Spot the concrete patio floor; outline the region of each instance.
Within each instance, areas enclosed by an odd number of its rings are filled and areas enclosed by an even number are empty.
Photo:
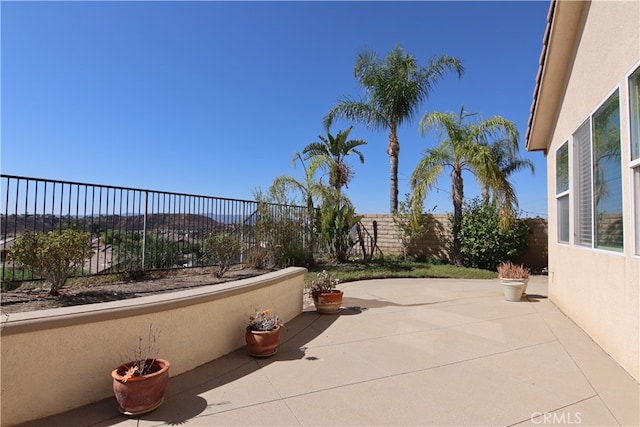
[[[118,413],[114,398],[31,423],[26,426],[150,426],[173,425],[198,426],[401,426],[480,425],[484,426],[541,425],[640,426],[640,387],[636,381],[547,299],[546,276],[531,277],[527,297],[520,302],[505,302],[498,280],[403,279],[370,280],[343,284],[345,297],[340,315],[318,315],[307,305],[304,313],[287,324],[278,353],[268,359],[255,359],[240,350],[170,380],[164,404],[154,412],[132,419]]]

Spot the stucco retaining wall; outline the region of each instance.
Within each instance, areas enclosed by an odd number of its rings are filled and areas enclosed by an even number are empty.
[[[158,356],[171,361],[170,376],[178,375],[233,351],[245,345],[244,331],[248,317],[255,309],[270,308],[286,322],[300,314],[303,308],[304,268],[292,267],[257,277],[173,293],[105,303],[13,314],[3,317],[1,324],[1,426],[9,426],[55,414],[112,396],[110,372],[117,366],[126,361],[138,344],[138,336],[146,337],[150,325],[160,330],[157,346],[159,350]]]

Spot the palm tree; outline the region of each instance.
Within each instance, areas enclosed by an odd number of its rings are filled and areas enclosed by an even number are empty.
[[[307,212],[307,222],[306,231],[309,241],[309,261],[313,264],[313,251],[315,242],[314,235],[315,213],[315,204],[314,200],[322,199],[326,197],[329,190],[314,178],[317,170],[321,165],[321,159],[312,159],[308,167],[300,153],[296,152],[292,160],[294,166],[299,160],[304,170],[304,180],[301,181],[292,176],[288,175],[279,176],[275,178],[269,190],[269,194],[285,194],[291,190],[299,192],[302,196],[306,204]]]
[[[360,162],[364,164],[364,155],[356,148],[368,143],[360,139],[348,140],[349,134],[353,126],[344,131],[339,131],[335,137],[331,133],[327,133],[327,138],[319,136],[320,142],[314,142],[307,145],[303,150],[307,160],[312,159],[320,160],[320,165],[328,170],[329,176],[329,186],[340,193],[342,187],[347,187],[353,176],[353,172],[346,161],[346,157],[352,154],[356,154],[359,158]]]
[[[410,123],[421,104],[428,98],[440,78],[449,70],[455,70],[460,78],[463,72],[463,67],[459,59],[448,56],[432,57],[424,67],[419,66],[415,57],[404,53],[403,48],[397,45],[383,60],[374,52],[366,50],[358,54],[354,70],[354,75],[366,94],[366,98],[359,101],[344,97],[339,100],[337,105],[330,110],[323,122],[327,131],[336,117],[351,121],[363,123],[371,128],[380,130],[389,129],[389,138],[387,153],[390,159],[390,209],[392,213],[398,209],[398,162],[400,147],[397,134],[398,126]]]
[[[506,213],[511,213],[511,206],[518,206],[515,192],[495,161],[489,139],[506,140],[517,151],[519,135],[515,124],[499,116],[494,116],[484,121],[478,120],[466,124],[464,120],[475,114],[465,112],[463,105],[459,115],[452,113],[433,112],[425,114],[420,121],[420,126],[423,136],[432,130],[436,130],[441,141],[438,147],[427,149],[411,176],[411,185],[415,207],[421,207],[428,191],[435,185],[440,174],[447,168],[451,168],[452,196],[454,209],[452,229],[453,244],[452,253],[452,261],[457,266],[462,266],[462,259],[459,235],[462,220],[463,188],[463,169],[473,173],[482,186],[491,189]]]
[[[490,144],[490,147],[494,161],[497,164],[502,176],[507,180],[512,174],[521,170],[521,169],[528,168],[532,173],[535,173],[534,165],[531,160],[519,157],[517,151],[518,146],[514,147],[512,143],[507,139],[499,139]],[[490,187],[482,184],[482,199],[486,202],[490,201],[491,191]],[[512,206],[509,210],[515,211],[518,206]]]

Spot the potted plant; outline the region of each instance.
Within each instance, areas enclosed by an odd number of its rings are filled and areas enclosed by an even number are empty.
[[[268,357],[276,353],[280,338],[281,327],[283,324],[279,319],[277,315],[270,314],[271,309],[257,310],[254,315],[250,316],[249,322],[245,332],[245,339],[249,354],[255,357]]]
[[[114,394],[119,405],[119,409],[123,414],[135,416],[150,412],[159,407],[164,402],[164,395],[169,378],[169,361],[156,357],[155,344],[159,335],[158,330],[150,328],[147,344],[143,343],[143,338],[139,337],[138,347],[134,350],[134,354],[130,361],[119,366],[111,372]]]
[[[338,313],[342,304],[343,296],[343,291],[336,289],[336,285],[340,282],[325,270],[323,270],[311,281],[309,293],[313,299],[317,313],[325,313],[329,314],[334,313]]]
[[[519,301],[526,290],[529,277],[529,269],[524,267],[523,265],[518,265],[508,261],[499,264],[497,268],[499,276],[503,286],[503,290],[505,297],[508,301]]]

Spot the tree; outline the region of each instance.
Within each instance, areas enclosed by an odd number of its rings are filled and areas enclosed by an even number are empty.
[[[356,101],[347,97],[342,97],[336,106],[331,109],[324,119],[324,127],[328,130],[335,118],[342,118],[351,121],[363,123],[369,127],[378,130],[389,130],[389,138],[387,153],[390,159],[390,213],[398,209],[398,162],[400,147],[397,132],[399,126],[410,123],[421,104],[429,97],[437,83],[447,71],[455,70],[460,78],[464,70],[460,60],[449,56],[432,57],[424,67],[419,66],[415,57],[406,53],[398,44],[383,60],[374,52],[365,50],[358,53],[354,70],[354,75],[366,94],[364,100]]]
[[[509,185],[511,185],[508,179],[512,174],[525,168],[530,169],[532,173],[536,173],[533,163],[528,159],[518,157],[518,146],[514,146],[509,139],[499,139],[490,144],[491,153],[495,163],[497,164],[502,176],[503,176]],[[481,183],[482,187],[482,197],[484,202],[489,202],[491,198],[491,188]],[[512,213],[517,210],[517,206],[512,206],[508,208]]]
[[[16,239],[10,250],[10,259],[35,271],[51,284],[49,295],[57,296],[67,279],[76,268],[81,267],[84,261],[92,256],[93,252],[90,237],[90,233],[77,231],[72,229],[45,233],[34,233],[27,231]]]
[[[314,200],[322,199],[328,190],[319,182],[315,180],[315,174],[323,161],[320,157],[313,158],[307,167],[300,153],[296,152],[291,163],[294,165],[299,161],[303,168],[305,173],[304,180],[298,180],[294,177],[289,175],[283,175],[275,178],[269,190],[270,195],[282,194],[285,199],[288,192],[292,190],[301,194],[307,209],[307,217],[305,233],[308,237],[309,244],[307,250],[307,258],[309,263],[313,264],[313,251],[315,243],[314,234],[315,212],[315,204]]]
[[[476,114],[465,112],[463,105],[459,114],[437,112],[425,113],[420,122],[420,128],[424,136],[433,129],[441,140],[439,146],[427,150],[412,174],[410,182],[413,194],[413,200],[417,206],[421,206],[429,190],[435,185],[440,174],[447,168],[451,168],[452,196],[454,210],[452,228],[452,260],[455,266],[463,266],[459,236],[462,219],[463,189],[463,169],[472,172],[483,187],[489,188],[494,194],[505,216],[510,216],[512,207],[517,207],[517,199],[514,190],[500,169],[493,156],[490,139],[507,140],[517,152],[519,134],[515,124],[499,116],[494,116],[484,121],[478,120],[468,123],[464,120]]]
[[[360,139],[348,140],[349,134],[353,126],[344,131],[339,131],[335,137],[331,133],[327,132],[327,138],[319,136],[320,142],[314,142],[307,145],[303,150],[307,160],[312,159],[316,159],[320,161],[319,165],[329,171],[329,186],[340,193],[342,187],[347,187],[353,176],[353,172],[346,161],[346,157],[352,154],[356,154],[359,158],[360,162],[364,164],[364,156],[356,147],[367,145],[366,141]]]

